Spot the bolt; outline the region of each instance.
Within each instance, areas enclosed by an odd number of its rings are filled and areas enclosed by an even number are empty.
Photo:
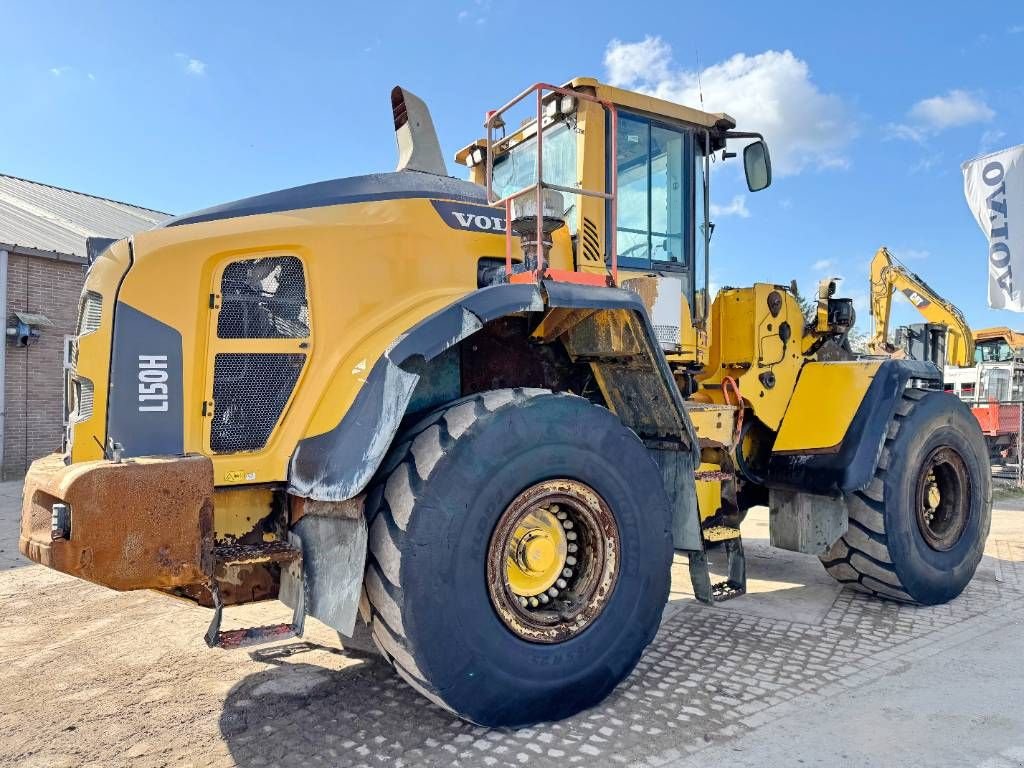
[[[578,549],[578,545],[570,543],[567,547],[567,551],[571,553],[576,553]]]
[[[573,573],[571,569],[569,568],[564,568],[562,572],[562,576],[566,578],[570,578],[571,577]]]
[[[548,589],[547,594],[551,596],[553,598],[558,596],[559,592],[557,588],[553,587],[552,587]]]
[[[529,600],[529,604],[531,608],[534,608],[538,607],[539,603],[537,599],[538,598],[532,597]]]
[[[573,528],[573,523],[571,520],[565,519],[567,520],[563,520],[562,524],[565,529],[569,530]]]
[[[528,599],[525,597],[520,596],[518,598],[520,605],[524,608],[528,607],[529,603]]]
[[[567,582],[563,579],[560,578],[555,582],[557,587],[560,589],[564,589],[567,585]]]
[[[570,566],[574,566],[577,562],[577,558],[573,556],[567,556],[566,559],[566,564]]]
[[[547,594],[543,593],[538,596],[539,600],[542,604],[546,604],[548,603],[550,598]]]

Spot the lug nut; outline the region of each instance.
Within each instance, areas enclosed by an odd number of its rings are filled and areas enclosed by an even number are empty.
[[[559,592],[557,588],[553,587],[552,587],[548,589],[547,594],[551,596],[553,598],[558,596]]]
[[[529,603],[530,607],[534,608],[538,607],[539,603],[537,599],[537,598],[532,597],[529,599]]]
[[[575,544],[571,543],[567,545],[567,551],[571,553],[576,553],[579,547]]]
[[[546,593],[541,593],[538,597],[539,601],[543,604],[547,604],[548,603],[550,598],[549,597]]]
[[[566,519],[562,521],[562,523],[563,527],[568,530],[573,528],[573,522],[570,520]]]
[[[569,541],[574,541],[577,537],[577,536],[575,532],[570,530],[571,531],[567,531],[566,536]]]
[[[559,589],[563,589],[567,586],[567,582],[563,578],[562,580],[561,578],[556,581],[556,585]]]
[[[577,561],[576,557],[572,556],[567,556],[566,559],[566,564],[570,566],[572,566],[576,565]]]
[[[528,607],[529,603],[528,599],[525,597],[520,596],[518,598],[520,605],[524,608]]]
[[[567,513],[563,511],[559,510],[558,512],[557,510],[556,517],[560,520],[565,520],[567,517]]]
[[[562,576],[568,579],[572,576],[573,572],[570,568],[564,568],[562,572]]]

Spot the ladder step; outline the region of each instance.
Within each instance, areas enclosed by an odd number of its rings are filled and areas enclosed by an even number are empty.
[[[221,631],[217,632],[214,646],[226,649],[236,649],[266,643],[297,636],[298,632],[295,625],[288,623]]]
[[[214,557],[218,564],[229,566],[234,565],[247,565],[268,562],[282,563],[293,562],[301,557],[301,551],[293,547],[286,541],[275,541],[259,544],[242,544],[222,545],[214,548]]]

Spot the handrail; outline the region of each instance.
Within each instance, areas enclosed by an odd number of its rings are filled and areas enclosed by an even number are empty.
[[[487,131],[485,153],[486,192],[488,204],[493,207],[505,207],[505,247],[506,275],[512,275],[512,200],[532,192],[536,195],[537,215],[537,265],[535,276],[538,281],[545,277],[546,271],[543,248],[543,194],[545,189],[576,195],[604,199],[609,207],[612,226],[607,227],[605,241],[610,247],[611,284],[618,284],[617,257],[617,236],[615,224],[617,217],[617,165],[614,160],[613,149],[610,179],[611,192],[567,187],[543,182],[543,105],[545,92],[571,96],[576,99],[599,104],[611,114],[611,147],[617,147],[617,110],[613,103],[586,93],[545,83],[535,83],[498,109],[487,113],[484,124]],[[493,131],[500,116],[535,92],[536,94],[536,139],[537,143],[536,182],[501,198],[496,197],[493,190]]]

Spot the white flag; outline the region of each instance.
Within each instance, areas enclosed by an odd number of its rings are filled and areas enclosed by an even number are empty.
[[[1024,144],[980,157],[963,164],[964,188],[968,204],[988,241],[988,305],[993,308],[1024,312]]]

